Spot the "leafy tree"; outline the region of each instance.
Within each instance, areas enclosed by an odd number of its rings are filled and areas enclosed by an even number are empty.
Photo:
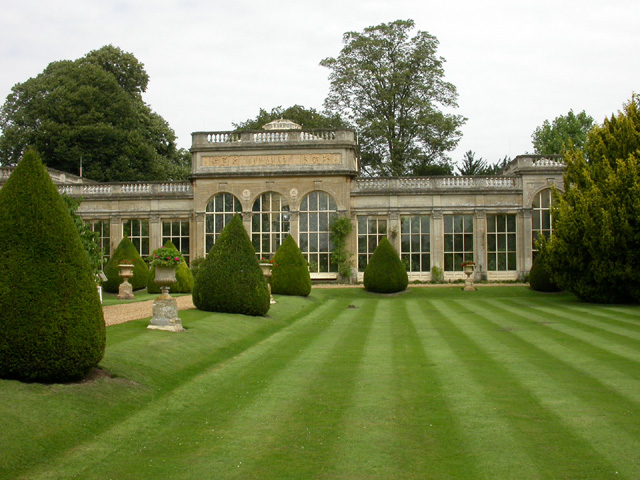
[[[468,150],[464,155],[461,165],[458,166],[458,174],[466,176],[481,175],[485,175],[489,168],[487,162],[482,157],[478,158],[475,157],[475,152]]]
[[[541,243],[541,250],[551,271],[552,279],[559,287],[573,292],[584,300],[603,303],[640,301],[640,216],[640,130],[639,97],[634,95],[629,103],[624,106],[624,110],[590,131],[585,149],[591,162],[587,162],[585,152],[574,147],[568,150],[565,156],[567,167],[564,180],[564,193],[555,197],[553,212],[554,227],[553,238]]]
[[[148,77],[142,65],[132,55],[112,46],[106,46],[74,61],[63,60],[49,64],[41,74],[13,87],[0,111],[0,163],[4,165],[17,164],[27,146],[34,146],[42,155],[47,166],[77,175],[82,162],[83,175],[98,181],[116,181],[182,179],[189,173],[187,152],[177,149],[175,135],[164,119],[143,102],[141,95],[147,88]]]
[[[311,289],[311,282],[308,264],[292,236],[288,235],[277,250],[273,258],[274,265],[271,279],[272,293],[277,294],[301,296],[309,296]]]
[[[405,290],[408,285],[408,276],[406,268],[400,259],[396,251],[387,238],[383,237],[378,244],[365,269],[363,281],[366,290],[378,293],[393,293]]]
[[[419,31],[411,38],[409,34],[414,27],[413,20],[398,20],[393,22],[365,28],[364,32],[346,32],[343,38],[344,46],[337,58],[326,58],[319,63],[330,69],[330,91],[325,103],[327,110],[341,115],[357,127],[361,149],[361,162],[364,174],[394,175],[414,175],[421,167],[423,172],[426,165],[450,163],[446,153],[456,146],[461,134],[459,129],[465,120],[462,116],[444,113],[440,108],[456,107],[457,92],[454,85],[444,81],[444,59],[436,55],[438,40],[425,31]]]
[[[561,154],[572,145],[578,149],[582,149],[587,139],[587,135],[594,123],[594,119],[583,111],[576,115],[571,109],[566,116],[558,116],[551,123],[546,119],[542,126],[537,127],[532,135],[532,141],[535,153],[543,155],[557,154]]]
[[[255,119],[249,119],[243,122],[237,123],[233,123],[234,128],[239,131],[252,130],[259,130],[266,124],[282,118],[290,120],[306,129],[310,129],[319,128],[323,129],[340,128],[349,128],[349,125],[337,114],[323,113],[319,112],[312,108],[307,108],[297,105],[284,109],[280,106],[274,108],[269,112],[261,108]]]
[[[80,236],[83,247],[88,257],[94,275],[96,275],[101,271],[101,266],[105,263],[104,252],[100,246],[98,233],[93,231],[82,219],[76,212],[82,202],[82,198],[73,198],[63,193],[62,197],[68,209],[74,224]]]
[[[267,283],[258,263],[252,243],[243,225],[241,215],[236,215],[228,222],[207,256],[205,261],[199,268],[195,281],[192,298],[197,309],[208,311],[234,313],[258,316],[265,315],[270,308],[270,298]]]
[[[119,285],[124,281],[119,275],[119,270],[118,266],[122,261],[133,262],[134,266],[133,271],[133,276],[128,280],[131,285],[133,290],[137,290],[146,287],[149,273],[149,270],[147,265],[140,255],[135,246],[127,236],[125,235],[104,267],[104,273],[108,280],[103,283],[104,290],[111,293],[118,293]]]
[[[543,253],[539,253],[534,260],[529,276],[529,281],[530,287],[534,290],[542,292],[558,292],[560,289],[551,279],[550,269],[545,259],[545,255]]]
[[[69,212],[35,151],[28,150],[0,192],[0,289],[0,377],[42,382],[61,382],[82,378],[103,358],[105,346],[105,324],[91,266]]]

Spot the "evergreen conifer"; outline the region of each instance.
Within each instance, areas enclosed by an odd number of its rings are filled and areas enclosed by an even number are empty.
[[[241,215],[236,215],[226,225],[198,271],[193,288],[193,302],[198,309],[208,311],[236,313],[258,316],[265,315],[270,308],[270,298],[267,284],[256,257],[255,250],[243,225]]]
[[[83,378],[103,358],[105,346],[105,323],[92,269],[68,209],[35,151],[28,150],[0,192],[0,321],[0,377],[42,382],[61,382]]]
[[[387,238],[383,237],[380,241],[369,261],[365,269],[364,276],[364,285],[366,290],[378,293],[392,293],[402,291],[406,289],[408,285],[408,277],[406,269],[395,250]]]
[[[107,281],[103,283],[104,290],[111,293],[118,293],[119,285],[124,281],[119,275],[118,265],[123,261],[133,261],[134,266],[133,275],[128,281],[132,286],[133,290],[137,290],[146,287],[149,274],[149,270],[146,263],[139,254],[137,250],[129,238],[126,235],[121,241],[104,268],[104,273],[107,277]]]
[[[308,296],[311,290],[311,280],[308,265],[293,237],[289,234],[275,253],[273,260],[274,266],[272,270],[271,285],[272,289],[272,293],[276,294],[302,296]]]

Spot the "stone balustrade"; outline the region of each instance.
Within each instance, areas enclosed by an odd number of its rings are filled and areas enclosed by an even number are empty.
[[[351,130],[321,129],[309,129],[305,130],[295,129],[289,130],[252,131],[240,132],[197,132],[192,134],[192,147],[199,147],[233,145],[239,148],[243,148],[251,144],[279,144],[323,142],[350,143],[355,144],[355,132]]]
[[[497,190],[516,190],[521,188],[519,177],[508,176],[466,177],[459,176],[449,177],[441,177],[399,177],[377,178],[355,178],[352,187],[352,193],[371,193],[378,192],[382,193],[420,191],[445,190]]]
[[[139,196],[170,195],[180,194],[190,196],[192,195],[192,187],[190,183],[186,182],[138,182],[134,183],[113,183],[78,185],[58,185],[58,190],[62,193],[69,195],[87,197],[96,196],[129,195]]]
[[[505,174],[509,175],[519,171],[528,170],[548,170],[557,171],[562,170],[566,167],[562,155],[520,155],[514,159],[505,167],[504,172]]]

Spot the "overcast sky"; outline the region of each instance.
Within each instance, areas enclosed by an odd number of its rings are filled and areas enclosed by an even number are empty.
[[[438,54],[444,58],[446,79],[458,88],[458,113],[468,118],[458,148],[450,154],[457,163],[468,149],[493,163],[504,157],[532,152],[531,135],[536,127],[572,109],[577,113],[585,109],[598,123],[620,109],[634,91],[640,93],[640,2],[636,0],[552,0],[517,1],[479,0],[326,0],[322,1],[192,0],[115,1],[105,0],[4,0],[0,17],[0,96],[3,102],[13,86],[39,74],[52,61],[78,58],[109,43],[135,55],[144,65],[151,81],[143,99],[175,129],[180,147],[190,148],[192,132],[230,130],[233,123],[255,117],[260,109],[297,104],[321,110],[329,88],[328,69],[318,66],[321,59],[339,55],[343,33],[400,19],[414,19],[417,28],[436,36],[440,43]]]

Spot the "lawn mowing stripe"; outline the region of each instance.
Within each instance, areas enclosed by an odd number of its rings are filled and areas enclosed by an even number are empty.
[[[606,332],[611,340],[616,341],[637,344],[640,339],[640,324],[636,325],[628,323],[621,324],[610,314],[605,314],[599,310],[599,306],[594,305],[591,312],[569,308],[562,308],[562,314],[563,318],[574,321],[576,327],[588,332]],[[531,307],[534,310],[542,312],[546,315],[553,315],[559,310],[554,306],[548,306],[539,305]]]
[[[541,401],[523,380],[522,376],[512,372],[503,358],[497,358],[498,346],[493,338],[489,340],[478,334],[481,330],[475,325],[478,317],[472,312],[460,308],[458,301],[446,301],[433,300],[432,305],[442,313],[442,323],[446,325],[449,334],[446,338],[457,355],[464,360],[471,376],[479,385],[487,399],[493,399],[494,413],[498,414],[508,426],[510,432],[517,440],[519,450],[524,449],[535,457],[535,467],[542,478],[553,478],[555,472],[564,467],[568,478],[588,478],[587,471],[594,478],[602,478],[598,475],[594,477],[592,472],[614,473],[613,465],[606,460],[584,439],[562,422],[562,418]],[[567,454],[586,454],[579,465],[567,465]],[[529,472],[521,472],[516,478],[531,478]],[[569,447],[569,452],[557,447],[564,444]],[[509,453],[510,449],[500,449],[501,452]],[[513,463],[513,467],[521,468],[519,463]],[[489,311],[488,315],[495,316],[495,311]],[[497,474],[495,478],[506,478]],[[514,479],[514,471],[509,476]]]
[[[461,301],[456,303],[463,307],[468,306],[468,314],[465,327],[478,342],[492,345],[495,357],[549,409],[580,437],[597,451],[599,456],[606,459],[612,467],[598,471],[598,475],[585,465],[584,479],[589,471],[594,479],[614,475],[618,472],[635,479],[640,473],[640,465],[633,462],[640,447],[640,429],[636,425],[629,427],[628,418],[640,410],[638,405],[630,402],[585,373],[578,372],[573,365],[574,357],[570,354],[559,351],[554,355],[547,352],[548,339],[531,329],[514,330],[506,332],[499,328],[499,323],[495,321],[497,310],[495,302],[482,306],[482,302],[472,302]],[[592,455],[588,454],[585,459],[592,460]],[[572,446],[574,441],[566,444]]]
[[[517,333],[538,356],[549,356],[562,364],[562,372],[570,373],[562,382],[578,378],[580,384],[589,383],[590,390],[609,392],[607,401],[599,407],[603,409],[612,409],[610,400],[613,396],[624,411],[640,409],[640,383],[638,372],[640,365],[623,356],[600,349],[597,337],[592,344],[574,336],[562,329],[562,316],[556,315],[558,322],[550,325],[542,325],[528,321],[530,316],[528,312],[516,312],[509,304],[501,306],[492,299],[467,305],[476,312],[494,312],[499,311],[508,312],[513,324],[522,326],[505,330],[491,317],[495,330],[504,333]],[[594,401],[587,396],[585,400]],[[488,305],[483,309],[483,303]]]
[[[325,300],[308,315],[252,347],[250,354],[237,355],[223,363],[218,362],[183,382],[178,382],[175,387],[163,395],[146,408],[124,419],[91,441],[61,454],[55,461],[64,468],[64,477],[71,477],[71,471],[86,478],[100,478],[96,465],[107,464],[114,469],[126,469],[133,465],[145,465],[144,478],[153,478],[153,466],[150,462],[156,454],[156,460],[164,461],[162,449],[156,451],[154,446],[168,443],[158,438],[159,432],[176,430],[185,433],[202,425],[209,425],[213,428],[220,428],[213,419],[223,424],[231,421],[235,413],[254,400],[268,384],[281,366],[286,365],[296,357],[314,337],[326,327],[325,319],[333,317],[335,312],[344,308],[344,301]],[[171,446],[168,457],[191,448],[189,434],[184,438],[167,434]],[[46,467],[29,473],[26,478],[60,478],[56,472],[50,477]],[[255,368],[260,368],[264,375],[257,381],[251,374]],[[286,349],[281,346],[295,344],[299,347]],[[76,471],[75,464],[82,464],[82,470]],[[208,409],[201,409],[199,404],[206,405]],[[198,408],[196,416],[193,408]]]
[[[224,478],[274,478],[283,479],[322,478],[332,470],[335,457],[334,445],[345,436],[345,413],[352,404],[357,375],[363,358],[363,352],[372,325],[377,301],[371,301],[358,311],[354,319],[354,311],[345,309],[335,319],[323,334],[322,342],[315,342],[306,349],[310,363],[291,366],[283,377],[291,377],[300,384],[299,388],[291,388],[291,381],[272,384],[279,396],[287,399],[274,406],[280,407],[279,419],[264,430],[259,426],[253,436],[255,446],[249,461],[238,470],[239,474]],[[251,445],[251,438],[248,444],[243,440],[235,447],[241,455]],[[263,410],[263,401],[259,402],[259,409]],[[264,415],[259,410],[256,415]],[[230,437],[235,433],[230,429]]]
[[[457,422],[456,429],[462,436],[460,442],[475,453],[473,459],[461,458],[461,462],[473,461],[477,475],[468,478],[506,479],[517,478],[540,479],[544,478],[537,469],[534,454],[520,440],[518,433],[498,409],[500,397],[487,390],[485,378],[477,378],[473,371],[473,364],[476,360],[466,349],[466,344],[459,346],[457,338],[462,335],[456,335],[445,318],[451,313],[438,307],[436,300],[419,300],[410,302],[412,311],[421,312],[422,321],[414,323],[420,341],[425,351],[433,363],[432,370],[439,381],[444,399]],[[446,435],[450,427],[443,419],[442,423],[434,426],[439,435]]]
[[[508,301],[500,303],[495,300],[486,300],[485,302],[509,314],[511,320],[520,319],[518,324],[513,323],[509,325],[519,325],[515,328],[523,328],[534,329],[548,336],[564,348],[571,349],[575,355],[585,356],[583,370],[589,370],[587,363],[616,359],[611,366],[634,383],[640,382],[640,342],[631,340],[625,337],[613,337],[607,332],[587,326],[580,328],[580,321],[564,315],[564,310],[545,312],[545,321],[540,321],[540,316],[534,308],[522,310]],[[610,374],[606,374],[603,378],[605,383]],[[589,318],[585,318],[586,323]]]
[[[572,311],[575,311],[592,316],[602,317],[604,322],[615,324],[619,324],[624,327],[629,327],[636,331],[640,331],[640,308],[636,305],[606,305],[602,304],[592,305],[577,304],[575,305],[568,305],[564,307]],[[593,309],[594,305],[598,309]]]
[[[420,307],[416,301],[408,300],[402,303],[393,305],[396,311],[390,313],[392,336],[392,371],[396,404],[395,429],[396,447],[395,452],[399,478],[483,478],[477,468],[477,459],[466,443],[466,436],[458,419],[452,412],[437,371],[435,353],[424,347],[418,328],[424,334],[428,320],[422,316]]]

